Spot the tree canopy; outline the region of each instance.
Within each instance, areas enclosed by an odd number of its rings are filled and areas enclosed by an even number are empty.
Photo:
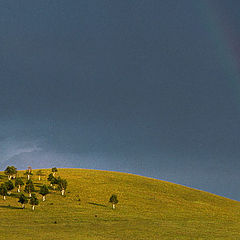
[[[17,168],[13,166],[7,166],[7,167],[4,172],[8,177],[9,180],[14,177],[16,176],[17,172]]]
[[[24,184],[23,180],[21,178],[17,177],[15,180],[15,186],[17,187],[25,185]]]
[[[47,179],[47,180],[51,182],[52,179],[54,178],[53,173],[50,173]]]
[[[28,193],[30,193],[34,191],[35,191],[34,185],[32,181],[33,180],[28,180],[26,183],[24,191]]]
[[[66,179],[61,179],[63,178],[59,177],[57,179],[58,188],[61,192],[62,196],[63,195],[65,194],[65,190],[66,190],[68,184]]]
[[[58,170],[55,166],[54,168],[53,166],[52,171],[54,173],[58,172]]]
[[[18,202],[22,204],[23,206],[22,207],[24,208],[26,206],[24,205],[28,203],[28,201],[27,197],[23,194],[22,193],[19,197],[19,198]]]
[[[12,191],[10,190],[14,189],[14,185],[12,181],[10,180],[6,182],[5,181],[5,185],[8,191]]]
[[[49,191],[48,187],[44,184],[40,189],[39,194],[43,195],[44,196],[48,194],[49,192]]]
[[[117,195],[113,194],[112,195],[110,198],[109,202],[116,204],[118,203]]]
[[[5,201],[5,197],[7,194],[7,188],[5,184],[3,182],[0,187],[0,193],[4,198]]]
[[[39,200],[37,198],[35,194],[32,194],[31,198],[30,196],[30,201],[28,202],[32,205],[32,209],[34,210],[34,206],[39,204]]]

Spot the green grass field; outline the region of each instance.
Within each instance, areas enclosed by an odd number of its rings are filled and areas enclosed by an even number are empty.
[[[139,239],[179,239],[240,239],[240,203],[235,201],[204,192],[171,183],[149,178],[123,173],[93,170],[75,169],[58,169],[57,175],[67,179],[68,185],[65,197],[60,195],[60,191],[52,191],[47,195],[45,203],[41,201],[41,196],[37,193],[40,203],[33,212],[29,204],[23,210],[18,202],[16,187],[11,194],[5,202],[1,196],[0,203],[0,239],[15,239],[19,240],[40,239],[53,240],[61,239],[102,240],[119,239],[124,240]],[[43,182],[48,184],[46,179],[51,170],[43,170],[46,175],[40,182],[35,174],[32,178],[38,191]],[[119,202],[113,211],[109,199],[112,193],[117,194]],[[7,177],[0,171],[0,182],[7,181]],[[20,170],[18,176],[23,177],[26,183],[26,178]]]

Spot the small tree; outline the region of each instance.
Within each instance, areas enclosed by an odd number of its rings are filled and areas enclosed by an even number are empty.
[[[52,183],[51,182],[53,178],[54,178],[53,173],[50,173],[47,179],[49,181],[50,181],[52,187]]]
[[[28,200],[26,196],[22,193],[19,197],[19,198],[18,202],[22,204],[22,208],[24,209],[25,208],[25,204],[29,203],[28,202]]]
[[[21,178],[17,177],[15,180],[15,185],[17,188],[17,192],[20,192],[21,190],[21,186],[25,185],[24,184],[23,180]]]
[[[11,179],[16,177],[17,172],[17,168],[16,168],[13,166],[9,166],[5,169],[4,173],[8,176],[8,180],[12,180]]]
[[[113,209],[117,208],[115,206],[118,202],[117,195],[113,194],[112,195],[110,198],[109,202],[112,203],[112,209]]]
[[[12,178],[14,178],[15,179],[17,175],[17,168],[13,166],[12,167]]]
[[[37,174],[39,182],[41,180],[41,176],[44,176],[43,172],[41,171],[43,170],[38,170],[36,174]]]
[[[65,193],[68,183],[67,185],[67,180],[65,179],[61,179],[59,176],[57,179],[58,188],[61,192],[61,195],[65,195]]]
[[[6,182],[5,181],[5,185],[7,189],[9,196],[11,194],[11,190],[14,189],[14,185],[12,181],[10,180]]]
[[[58,173],[58,169],[55,167],[53,167],[52,170],[52,171],[54,178],[57,171]]]
[[[28,193],[29,193],[29,197],[31,197],[32,194],[30,194],[34,191],[35,191],[34,185],[32,181],[33,180],[29,180],[26,182],[25,189],[24,191]]]
[[[56,186],[55,188],[55,185],[58,184],[58,179],[54,177],[52,178],[50,184],[51,182],[51,187],[52,185],[55,191]]]
[[[32,206],[32,210],[35,210],[35,206],[39,204],[39,200],[37,198],[35,194],[32,194],[31,199],[30,197],[30,201],[29,201]]]
[[[10,166],[7,166],[7,167],[4,172],[6,176],[7,174],[8,177],[8,179],[9,181],[12,177],[12,170]]]
[[[49,192],[49,190],[47,186],[45,185],[43,185],[40,189],[39,193],[43,196],[43,201],[47,200],[46,199],[46,196]]]
[[[7,190],[7,188],[5,184],[3,182],[0,187],[0,193],[3,197],[4,200],[6,200]]]
[[[27,180],[30,180],[30,178],[33,174],[31,169],[27,169],[25,173],[23,174],[26,175],[27,175]]]

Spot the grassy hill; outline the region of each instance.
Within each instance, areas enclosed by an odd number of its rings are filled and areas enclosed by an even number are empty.
[[[25,239],[46,239],[50,240],[65,239],[93,240],[114,239],[128,240],[135,239],[139,240],[162,239],[240,239],[240,203],[235,201],[204,192],[163,181],[129,174],[104,171],[77,169],[59,169],[57,176],[68,179],[68,189],[65,197],[61,196],[59,191],[51,191],[45,202],[41,202],[41,196],[37,193],[40,203],[33,212],[29,204],[23,210],[18,202],[16,188],[12,191],[12,195],[7,197],[6,201],[0,198],[0,239]],[[48,183],[46,179],[51,170],[44,169],[46,176],[39,182],[35,174],[32,178],[37,190],[44,183]],[[113,211],[108,200],[113,193],[117,194],[119,202]],[[0,182],[7,181],[7,177],[0,171]],[[19,174],[26,183],[26,178],[20,170]]]

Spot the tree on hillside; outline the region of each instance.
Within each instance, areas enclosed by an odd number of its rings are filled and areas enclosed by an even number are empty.
[[[32,210],[35,210],[35,206],[39,204],[39,200],[37,198],[35,194],[32,194],[32,195],[29,202],[32,206]]]
[[[17,192],[20,192],[21,190],[21,186],[25,185],[24,184],[23,180],[19,177],[18,176],[15,180],[15,185],[17,188]]]
[[[13,166],[9,166],[5,169],[4,173],[8,176],[8,180],[12,180],[11,179],[16,177],[17,172],[17,168],[16,168]]]
[[[11,194],[11,190],[14,189],[14,185],[12,181],[10,180],[6,182],[5,181],[5,185],[7,189],[9,196]]]
[[[30,166],[29,165],[27,171],[32,172],[32,167]]]
[[[113,209],[117,208],[115,206],[118,202],[117,195],[113,194],[112,195],[110,198],[109,202],[112,203],[112,209]]]
[[[52,170],[52,171],[54,178],[57,171],[58,173],[58,169],[55,167],[53,167]]]
[[[53,173],[50,173],[47,179],[47,180],[51,182],[53,178],[54,178]],[[51,185],[52,187],[52,184]]]
[[[61,192],[61,195],[65,195],[65,193],[68,183],[67,185],[67,180],[65,179],[61,179],[59,176],[57,179],[58,188]]]
[[[42,170],[38,170],[36,174],[37,174],[39,182],[41,180],[41,176],[44,176],[44,172],[43,174]]]
[[[40,193],[43,197],[43,201],[47,200],[46,199],[46,196],[49,192],[49,190],[47,186],[45,185],[44,185],[40,188],[39,195]]]
[[[0,187],[0,193],[3,197],[4,200],[6,200],[7,190],[7,188],[5,184],[3,182]]]
[[[13,166],[12,167],[12,174],[13,172],[12,178],[14,178],[15,179],[17,175],[17,168]]]
[[[25,175],[27,175],[27,180],[30,180],[30,177],[34,174],[32,173],[32,169],[33,168],[29,167],[28,168],[24,174]]]
[[[50,184],[51,182],[51,187],[52,185],[55,191],[56,186],[55,188],[55,185],[58,184],[58,179],[54,177],[53,179],[52,177]]]
[[[28,193],[29,193],[29,197],[31,197],[32,194],[31,193],[35,191],[34,185],[31,179],[27,181],[25,186],[25,190],[24,191]]]
[[[28,200],[26,196],[22,193],[19,197],[19,198],[18,202],[22,204],[22,208],[24,209],[25,208],[25,204],[29,203],[28,202]]]

